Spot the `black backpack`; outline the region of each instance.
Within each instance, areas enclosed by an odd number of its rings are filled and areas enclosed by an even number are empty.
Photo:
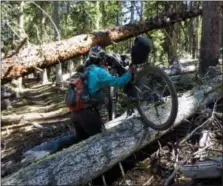
[[[137,36],[135,39],[134,43],[132,47],[131,52],[132,63],[135,64],[142,64],[146,62],[149,54],[151,50],[152,46],[152,40],[147,37],[143,36]]]

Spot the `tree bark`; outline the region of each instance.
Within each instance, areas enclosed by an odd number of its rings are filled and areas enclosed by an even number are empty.
[[[24,33],[24,13],[23,13],[25,2],[23,1],[21,1],[20,5],[20,9],[19,14],[20,12],[19,19],[19,36],[21,37]]]
[[[203,9],[202,28],[200,56],[199,73],[201,77],[204,76],[209,66],[215,66],[218,64],[219,56],[219,28],[220,4],[218,1],[207,1],[203,2]]]
[[[193,40],[192,49],[192,57],[193,59],[197,57],[198,45],[198,18],[194,18],[193,23],[193,37],[192,42]]]
[[[49,82],[47,73],[47,69],[45,67],[41,73],[41,80],[43,85],[50,83]]]
[[[74,68],[74,64],[72,60],[69,60],[68,63],[68,69],[70,76],[68,77],[71,77],[73,72],[75,71]]]
[[[100,29],[101,23],[100,22],[102,18],[102,15],[100,9],[100,1],[96,1],[95,4],[95,9],[96,13],[95,20],[95,29],[98,30]]]
[[[60,85],[61,84],[63,80],[62,65],[63,64],[59,63],[56,65],[56,85]]]
[[[131,11],[130,23],[133,23],[134,22],[135,14],[135,6],[134,8],[135,4],[135,1],[131,1],[130,4],[130,13]]]
[[[105,125],[108,130],[100,134],[94,136],[69,148],[34,163],[29,166],[19,170],[19,171],[2,180],[2,185],[10,185],[14,184],[19,185],[82,185],[86,184],[90,181],[103,173],[119,162],[123,160],[133,153],[160,137],[171,129],[162,132],[158,132],[149,128],[142,123],[140,119],[133,115],[127,119],[123,116]],[[216,89],[221,83],[221,75],[206,82],[206,84],[198,87],[191,92],[186,93],[179,97],[179,112],[173,127],[177,126],[185,119],[189,117],[193,114],[203,105],[205,105],[218,94],[220,87]]]
[[[61,40],[60,28],[60,24],[59,9],[59,2],[55,1],[53,3],[53,15],[52,15],[54,23],[55,23],[54,32],[54,40],[57,41]]]
[[[89,50],[92,46],[97,45],[107,46],[115,42],[118,42],[152,30],[166,27],[171,25],[177,22],[201,15],[202,11],[198,9],[197,11],[193,11],[177,13],[173,13],[168,15],[155,17],[153,19],[136,23],[128,24],[108,30],[86,34],[78,35],[72,38],[41,45],[42,46],[29,46],[20,51],[18,54],[9,58],[3,59],[2,63],[4,64],[3,69],[2,67],[1,82],[2,84],[7,82],[15,78],[31,73],[35,71],[35,67],[43,68],[51,66],[60,62],[58,61],[64,62],[74,57],[74,56],[85,55]],[[166,17],[169,17],[169,21],[167,21]]]

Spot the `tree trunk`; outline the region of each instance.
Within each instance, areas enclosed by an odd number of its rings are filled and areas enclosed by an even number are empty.
[[[143,19],[144,13],[144,1],[141,1],[140,4],[140,21],[144,20]]]
[[[73,37],[72,38],[38,46],[29,46],[21,51],[16,55],[12,57],[4,59],[2,62],[4,65],[1,76],[2,83],[9,81],[14,78],[25,75],[34,71],[36,66],[40,68],[43,68],[57,64],[59,61],[64,62],[76,56],[86,54],[93,45],[99,45],[106,46],[115,42],[118,42],[152,30],[166,27],[171,25],[177,22],[200,15],[203,11],[200,10],[192,12],[193,11],[188,12],[174,13],[164,16],[169,16],[170,21],[166,21],[166,19],[162,16],[152,19],[148,21],[144,21],[136,23],[128,24],[108,30],[93,33],[89,34],[84,34]]]
[[[44,68],[41,74],[41,80],[43,85],[49,83],[47,72],[47,68]]]
[[[14,96],[15,98],[15,95],[11,89],[7,86],[3,85],[2,87],[1,85],[1,109],[7,109],[5,110],[10,109],[12,108],[12,106],[11,100]]]
[[[46,17],[44,13],[42,12],[44,11],[40,11],[40,15],[39,15],[41,20],[40,29],[40,37],[41,41],[39,42],[43,42],[43,41],[45,38],[45,27]],[[40,6],[42,9],[42,4],[40,1]]]
[[[194,18],[193,23],[193,32],[192,47],[192,56],[193,60],[195,58],[197,58],[198,44],[198,18]]]
[[[203,11],[202,28],[200,56],[199,71],[200,76],[203,77],[206,72],[209,66],[214,66],[218,64],[219,56],[219,17],[220,13],[219,2],[217,1],[204,1],[203,4]]]
[[[14,184],[19,185],[84,185],[104,172],[108,170],[115,165],[143,147],[156,140],[171,129],[162,132],[158,132],[149,128],[137,117],[137,112],[133,115],[127,119],[125,115],[106,124],[107,130],[100,134],[93,136],[86,140],[70,147],[69,148],[55,154],[49,156],[27,167],[21,169],[17,172],[2,180],[2,185],[10,185]],[[200,107],[205,105],[216,96],[220,90],[215,88],[221,84],[221,77],[217,77],[205,82],[206,84],[198,87],[191,92],[186,93],[179,97],[179,112],[173,127],[178,125],[187,118],[193,115]]]
[[[61,85],[61,84],[63,80],[62,68],[62,64],[60,63],[59,62],[56,66],[56,85]]]
[[[116,26],[118,26],[122,25],[121,16],[120,10],[119,12],[118,10],[115,17],[116,19]],[[123,3],[118,1],[116,2],[118,7],[121,7],[123,5],[120,3]]]
[[[58,12],[59,14],[59,2],[54,1],[53,4],[54,5],[53,8],[53,20],[56,26],[54,29],[54,37],[55,41],[59,41],[61,39],[60,34],[59,24],[60,24],[59,16]],[[62,64],[60,63],[59,62],[56,66],[56,85],[60,85],[62,81],[62,74],[63,76],[62,69]]]
[[[107,14],[106,13],[106,8],[105,7],[107,4],[106,0],[105,2],[101,3],[102,9],[102,24],[103,28],[106,28],[107,26],[106,18]]]
[[[12,83],[14,84],[16,92],[16,97],[19,98],[20,96],[21,91],[22,93],[23,87],[23,77],[20,77],[16,79],[13,79]]]
[[[54,23],[55,23],[56,27],[54,27],[54,39],[55,41],[59,41],[61,39],[60,34],[60,24],[59,9],[59,3],[58,1],[54,1],[53,4],[53,17],[52,15],[53,19]]]
[[[75,71],[74,68],[74,64],[72,60],[69,60],[68,63],[68,69],[70,77],[71,77],[74,71]]]
[[[221,10],[222,10],[219,17],[219,44],[222,49],[222,56],[223,54],[223,2],[220,2],[221,6]]]
[[[135,7],[135,1],[130,1],[131,6],[130,7],[131,16],[130,19],[130,23],[133,23],[135,15],[134,17],[135,14],[135,10],[134,12],[135,8],[134,5]]]
[[[20,3],[20,9],[19,24],[19,36],[21,37],[24,33],[24,15],[23,11],[25,3],[26,2],[22,1]]]
[[[96,1],[95,4],[95,9],[96,13],[95,20],[95,29],[98,30],[100,29],[100,22],[102,18],[102,15],[100,9],[100,1]]]
[[[187,33],[188,35],[189,41],[188,45],[189,43],[188,50],[189,53],[191,56],[192,52],[192,46],[193,32],[192,20],[189,20],[188,25],[188,29]]]
[[[20,37],[19,39],[24,37],[24,15],[23,11],[25,3],[26,2],[22,1],[20,3],[20,9],[19,13],[20,13],[18,22],[19,24],[19,37]],[[17,78],[19,79],[14,80],[14,82],[17,88],[18,94],[19,97],[19,93],[22,91],[23,87],[23,78],[21,77]]]

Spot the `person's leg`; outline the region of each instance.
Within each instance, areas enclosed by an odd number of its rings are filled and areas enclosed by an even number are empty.
[[[81,141],[88,138],[89,137],[88,132],[87,134],[84,128],[83,129],[84,123],[83,112],[84,114],[85,110],[80,110],[82,111],[71,112],[71,116],[72,130],[73,130],[72,132],[74,136],[79,140],[77,141]]]
[[[82,116],[83,116],[83,121],[82,126],[87,134],[90,136],[97,134],[103,131],[102,130],[102,129],[104,125],[101,119],[100,115],[96,109],[87,109],[86,112],[84,112]]]

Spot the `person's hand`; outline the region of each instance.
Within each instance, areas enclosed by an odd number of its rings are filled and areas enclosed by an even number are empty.
[[[136,72],[136,68],[135,67],[130,65],[128,71],[133,74],[137,73]]]

